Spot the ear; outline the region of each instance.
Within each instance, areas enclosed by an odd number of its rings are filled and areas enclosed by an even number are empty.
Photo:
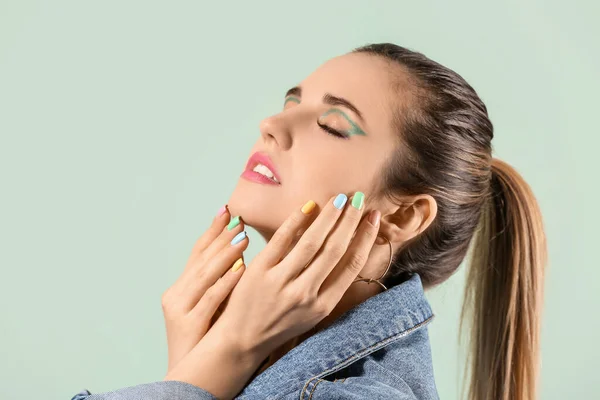
[[[437,214],[437,201],[430,195],[423,194],[409,197],[399,205],[395,205],[393,211],[381,217],[380,228],[380,232],[388,238],[391,242],[401,245],[418,235],[430,226]]]

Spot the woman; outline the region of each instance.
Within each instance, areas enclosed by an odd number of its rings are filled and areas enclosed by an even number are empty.
[[[539,208],[529,187],[514,169],[491,155],[493,128],[485,106],[472,87],[454,72],[418,53],[393,44],[370,44],[328,61],[286,94],[282,112],[261,121],[261,134],[234,192],[209,229],[196,243],[182,276],[162,295],[169,348],[169,366],[165,380],[93,395],[84,390],[72,399],[204,399],[227,398],[252,399],[437,399],[427,328],[434,315],[422,291],[445,281],[457,270],[474,238],[462,317],[472,315],[469,399],[535,399],[546,245]],[[242,253],[248,244],[244,229],[246,225],[255,228],[269,243],[245,269]]]

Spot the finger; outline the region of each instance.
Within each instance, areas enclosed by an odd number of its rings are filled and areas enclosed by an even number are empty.
[[[222,230],[219,236],[213,240],[213,241],[202,253],[200,258],[205,261],[212,259],[215,255],[225,248],[227,248],[234,237],[236,237],[239,233],[244,231],[245,227],[244,222],[240,216],[234,216],[231,220]]]
[[[188,260],[188,264],[184,270],[184,273],[195,266],[201,266],[213,257],[220,251],[227,246],[228,243],[238,234],[245,229],[244,222],[240,216],[236,216],[230,219],[226,218],[225,224],[220,223],[221,229],[216,236],[213,236],[212,231],[210,236],[211,242],[204,246],[202,251],[194,255]]]
[[[294,247],[278,267],[285,280],[289,281],[296,278],[298,275],[311,260],[320,249],[327,236],[336,223],[342,213],[347,201],[347,196],[342,193],[330,199],[323,210],[305,231]]]
[[[218,211],[216,215],[213,219],[210,227],[201,237],[197,239],[191,250],[190,256],[196,255],[200,253],[220,234],[223,229],[228,223],[230,219],[230,214],[227,205],[223,205]]]
[[[194,314],[194,319],[201,318],[208,320],[212,319],[213,316],[219,307],[227,297],[238,282],[246,268],[241,257],[239,258],[229,270],[210,288],[206,292],[190,312]],[[236,271],[232,271],[235,267]]]
[[[319,303],[324,305],[328,310],[332,310],[338,303],[351,284],[365,265],[378,233],[379,227],[379,220],[381,215],[379,211],[374,210],[369,213],[368,217],[363,219],[360,224],[355,236],[346,252],[340,261],[333,270],[327,277],[321,286],[317,298]]]
[[[253,264],[271,267],[279,263],[286,254],[291,244],[297,236],[299,231],[305,227],[316,213],[317,204],[314,201],[310,200],[302,206],[293,211],[290,215],[277,230],[265,247],[252,261]]]
[[[344,255],[349,247],[350,243],[363,214],[365,197],[362,192],[356,192],[350,200],[350,206],[346,207],[339,221],[325,241],[322,247],[312,260],[309,267],[302,270],[297,278],[298,284],[308,289],[312,288],[317,291],[323,282]]]
[[[243,260],[243,252],[247,247],[249,243],[249,239],[245,231],[242,231],[231,240],[222,251],[216,254],[201,267],[195,269],[195,274],[190,273],[186,279],[182,284],[182,299],[185,303],[186,309],[190,309],[194,307],[215,284],[239,258]]]

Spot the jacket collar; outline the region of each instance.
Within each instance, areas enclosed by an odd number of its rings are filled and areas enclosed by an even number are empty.
[[[254,379],[240,394],[241,398],[245,395],[260,395],[266,398],[271,394],[287,393],[295,389],[299,389],[309,380],[330,374],[406,335],[428,324],[433,319],[433,313],[424,293],[419,274],[413,274],[409,279],[371,297],[344,313],[328,326],[309,337],[288,352]]]

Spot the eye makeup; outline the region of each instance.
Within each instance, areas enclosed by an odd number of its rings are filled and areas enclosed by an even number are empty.
[[[345,113],[341,110],[336,108],[332,108],[324,113],[319,118],[319,123],[322,124],[323,118],[331,114],[337,114],[342,116],[349,125],[349,128],[344,131],[349,136],[357,135],[361,135],[366,136],[366,133]]]
[[[348,139],[351,136],[355,135],[359,135],[366,136],[366,133],[345,113],[341,110],[337,108],[331,108],[319,117],[317,124],[323,129],[334,136]],[[349,126],[348,128],[343,130],[343,133],[336,129],[330,126],[323,121],[323,117],[324,118],[331,114],[341,115],[348,124]],[[286,96],[284,103],[284,108],[288,101],[292,101],[300,104],[300,99],[294,96]]]
[[[285,99],[284,103],[284,107],[286,105],[288,101],[293,101],[297,103],[300,103],[300,100],[296,97],[292,96],[289,96]]]

